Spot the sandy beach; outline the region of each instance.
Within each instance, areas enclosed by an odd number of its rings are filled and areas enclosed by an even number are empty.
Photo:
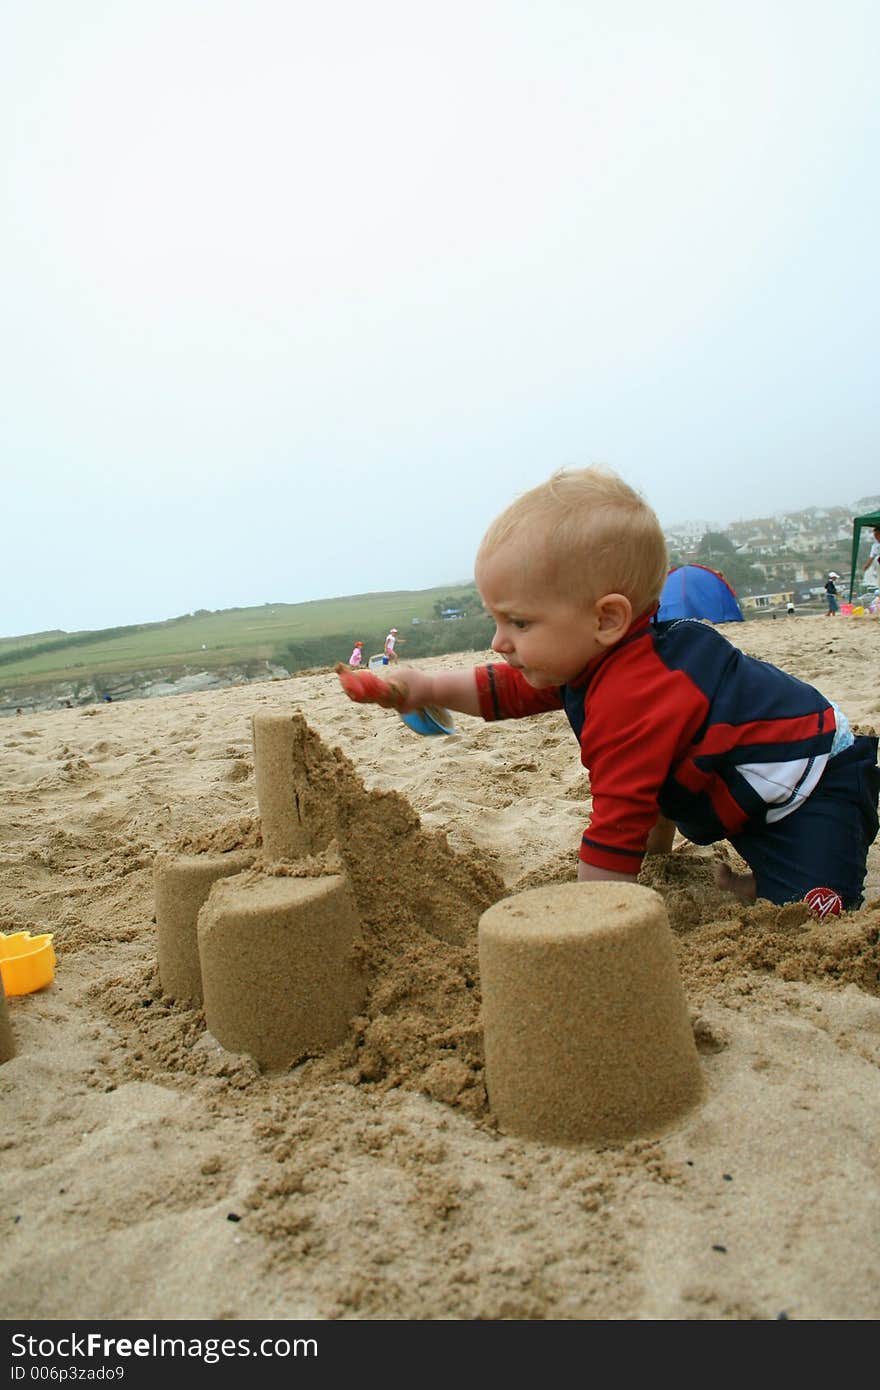
[[[331,671],[216,691],[14,716],[0,721],[4,810],[0,843],[0,931],[52,932],[58,962],[52,985],[7,1001],[15,1054],[0,1066],[0,1158],[5,1214],[4,1319],[875,1320],[880,1304],[880,842],[872,847],[863,909],[819,922],[801,906],[743,905],[714,886],[713,865],[732,851],[676,841],[672,854],[647,861],[641,880],[664,897],[705,1082],[705,1100],[667,1133],[614,1145],[561,1147],[501,1133],[488,1105],[484,1073],[475,928],[490,904],[527,888],[570,880],[589,805],[589,780],[563,714],[491,725],[459,715],[452,737],[419,738],[394,713],[348,702]],[[281,1073],[263,1072],[248,1055],[226,1051],[206,1029],[203,1010],[165,995],[158,969],[153,867],[159,854],[262,849],[251,732],[254,715],[294,710],[302,713],[345,812],[344,841],[331,848],[348,870],[363,925],[367,997],[343,1044]],[[864,732],[880,729],[880,624],[868,619],[801,616],[723,627],[734,643],[816,685]],[[421,663],[469,666],[488,652]]]

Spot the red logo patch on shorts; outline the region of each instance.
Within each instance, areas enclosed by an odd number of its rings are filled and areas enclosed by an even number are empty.
[[[803,900],[819,918],[823,919],[829,915],[839,916],[843,909],[842,898],[833,890],[826,887],[815,887],[806,893]]]

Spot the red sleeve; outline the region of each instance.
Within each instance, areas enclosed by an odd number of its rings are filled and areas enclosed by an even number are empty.
[[[481,714],[485,720],[492,721],[509,718],[519,718],[562,708],[562,701],[557,688],[539,689],[532,688],[519,671],[503,662],[498,662],[475,668],[475,674]]]
[[[705,697],[684,672],[667,669],[646,643],[639,642],[622,652],[599,673],[590,686],[581,740],[582,760],[589,770],[592,798],[591,821],[583,836],[579,857],[583,862],[607,870],[635,875],[640,869],[649,832],[658,818],[657,796],[671,769],[676,766],[704,721],[709,707]]]

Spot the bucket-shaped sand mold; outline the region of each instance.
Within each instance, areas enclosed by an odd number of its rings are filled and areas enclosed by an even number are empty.
[[[206,1028],[229,1051],[249,1053],[265,1071],[285,1068],[306,1057],[324,1053],[343,1039],[366,994],[359,958],[360,922],[351,888],[345,874],[314,877],[262,876],[255,873],[238,880],[219,880],[213,887],[197,921]]]
[[[203,998],[197,935],[198,914],[216,879],[237,875],[254,863],[255,851],[240,851],[191,855],[159,854],[154,863],[154,904],[158,938],[158,969],[163,992],[170,998],[199,1006]]]
[[[653,890],[636,884],[571,882],[525,891],[496,903],[480,917],[478,935],[487,1088],[490,1107],[503,1131],[532,1139],[563,1144],[613,1142],[664,1132],[701,1099],[704,1083],[677,964],[675,944],[661,896]]]
[[[15,1048],[9,1013],[9,1008],[4,987],[0,989],[0,1064],[11,1059],[15,1054]]]
[[[307,728],[301,714],[256,714],[252,721],[256,787],[264,855],[268,861],[296,860],[308,854],[312,846],[307,824],[309,793],[303,748]]]

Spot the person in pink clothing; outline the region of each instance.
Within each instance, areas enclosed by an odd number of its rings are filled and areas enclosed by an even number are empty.
[[[354,668],[358,668],[362,665],[363,653],[363,642],[359,639],[355,644],[349,659],[349,665]]]

